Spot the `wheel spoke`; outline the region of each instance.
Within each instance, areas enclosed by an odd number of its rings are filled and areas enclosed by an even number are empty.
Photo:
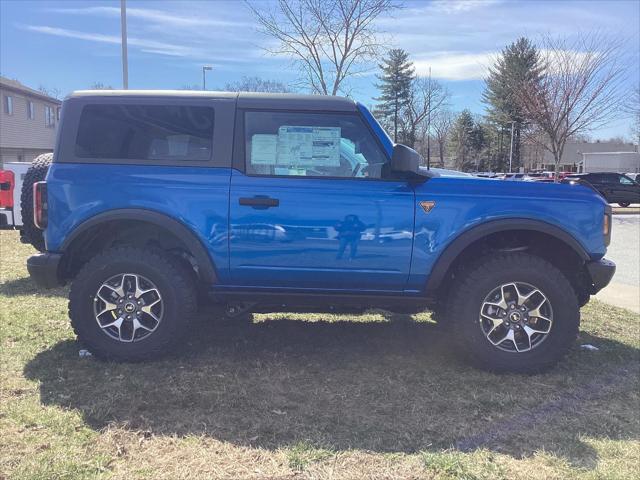
[[[501,337],[498,341],[494,341],[487,335],[488,340],[494,345],[496,345],[496,346],[509,339],[509,335],[511,334],[512,336],[513,332],[511,330],[507,330],[507,331],[504,336]],[[494,329],[493,328],[490,332],[490,333],[494,331]]]
[[[124,294],[133,294],[137,291],[138,287],[138,276],[133,274],[126,274],[122,276],[121,289],[123,290]],[[128,289],[125,288],[125,284],[127,279],[133,279],[133,287],[132,289],[130,284]]]
[[[520,352],[521,351],[516,341],[514,331],[510,329],[508,332],[506,338],[505,336],[505,340],[509,340],[512,342],[516,349],[516,351]]]
[[[105,307],[96,315],[99,317],[103,314],[109,311],[112,311],[117,309],[117,305],[111,301],[103,297],[99,291],[97,294],[97,298],[102,301],[105,305]]]
[[[552,321],[547,317],[542,314],[540,308],[547,302],[547,298],[543,295],[541,293],[542,297],[542,301],[533,309],[529,311],[529,316],[538,318],[548,322]]]
[[[483,308],[481,313],[479,314],[483,316],[483,317],[488,319],[492,321],[493,322],[498,322],[502,323],[502,317],[498,316],[498,311],[499,313],[498,307],[497,307],[491,303],[484,302],[486,303],[482,306],[484,307],[487,306],[491,308],[495,308],[497,310],[494,312],[490,312],[487,308]]]
[[[513,284],[513,286],[516,292],[518,298],[517,303],[518,306],[523,306],[534,294],[539,293],[544,297],[539,290],[535,289],[534,289],[527,294],[523,295],[520,291],[517,284]]]
[[[122,284],[121,284],[117,287],[112,287],[114,286],[107,284],[109,283],[103,283],[101,287],[100,286],[100,290],[102,290],[102,288],[107,288],[116,294],[119,298],[124,296],[124,292],[122,288]]]
[[[134,318],[133,321],[133,327],[134,335],[135,337],[135,333],[138,329],[142,329],[145,330],[149,332],[153,332],[157,326],[153,328],[150,328],[141,323],[138,318]]]
[[[498,323],[495,323],[486,335],[490,342],[491,340],[492,344],[493,342],[490,337],[493,333],[502,323],[502,322]],[[501,341],[505,339],[503,337],[503,339]]]
[[[500,287],[500,299],[497,303],[494,299],[493,301],[487,300],[484,303],[484,305],[490,305],[506,310],[508,306],[505,297],[504,288],[508,285],[504,285]]]
[[[122,340],[121,331],[121,327],[124,320],[124,318],[123,317],[119,317],[112,322],[101,326],[102,329],[105,330],[111,327],[115,327],[117,329],[118,335],[118,339]]]
[[[143,312],[151,316],[156,322],[160,322],[157,316],[153,313],[152,308],[154,306],[160,302],[161,300],[159,297],[158,299],[151,303],[147,305],[142,306],[141,309]]]

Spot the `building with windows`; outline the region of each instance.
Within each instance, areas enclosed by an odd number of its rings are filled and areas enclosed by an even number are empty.
[[[0,110],[0,164],[17,161],[30,162],[40,154],[53,151],[56,137],[56,131],[60,115],[61,101],[25,86],[16,80],[0,77],[0,99],[2,103]]]
[[[638,146],[630,142],[626,143],[621,141],[607,141],[581,142],[571,141],[566,144],[564,150],[560,167],[560,171],[577,172],[581,170],[584,155],[615,152],[620,153],[638,152]],[[542,170],[554,171],[555,166],[554,159],[552,154],[541,146],[534,144],[528,144],[523,146],[522,156],[523,164],[527,171]],[[619,171],[618,167],[612,164],[611,171]]]

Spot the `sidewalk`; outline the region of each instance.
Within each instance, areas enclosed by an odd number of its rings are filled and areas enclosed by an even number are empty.
[[[612,282],[595,296],[599,300],[612,305],[630,310],[636,313],[640,313],[640,287],[628,285],[621,283]]]
[[[626,214],[624,215],[614,215],[612,223],[612,240],[607,252],[606,257],[616,263],[616,272],[610,285],[597,294],[595,298],[612,305],[628,309],[640,314],[640,215]],[[628,207],[620,210],[630,210],[634,207]]]

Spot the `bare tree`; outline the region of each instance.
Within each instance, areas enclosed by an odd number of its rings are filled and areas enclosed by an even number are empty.
[[[38,90],[39,91],[45,95],[56,99],[60,99],[62,96],[62,91],[58,88],[56,87],[52,88],[48,88],[40,83]]]
[[[558,172],[566,142],[571,138],[607,124],[619,113],[623,98],[623,87],[626,70],[620,54],[620,44],[606,39],[598,34],[588,34],[573,40],[544,37],[541,45],[543,72],[539,80],[522,82],[516,92],[517,99],[525,113],[525,117],[531,119],[532,123],[528,132],[528,138],[534,142],[542,142],[542,146],[553,154],[556,172]]]
[[[90,89],[95,90],[113,90],[113,88],[111,85],[107,85],[102,82],[95,81],[90,87]]]
[[[420,126],[423,125],[422,131],[426,135],[430,135],[430,125],[424,125],[432,117],[447,104],[450,97],[449,93],[445,87],[437,81],[429,78],[417,77],[412,83],[410,95],[407,104],[403,109],[400,121],[402,134],[402,142],[411,147],[415,145]]]
[[[241,92],[256,92],[279,93],[287,93],[292,92],[292,89],[284,83],[274,80],[264,79],[257,76],[243,76],[241,80],[233,83],[228,83],[224,86],[226,91]]]
[[[271,53],[292,57],[300,68],[303,78],[302,83],[308,87],[315,93],[335,95],[345,90],[345,80],[359,72],[365,63],[377,56],[380,45],[374,22],[380,16],[396,8],[395,0],[278,0],[274,7],[257,8],[257,4],[248,3],[260,25],[262,32],[278,41],[278,47],[265,49]]]
[[[630,115],[633,120],[633,124],[631,125],[630,130],[632,136],[632,140],[640,147],[640,87],[635,87],[631,93],[628,97],[628,101],[624,108],[625,111]]]
[[[449,110],[444,110],[444,109],[434,115],[431,124],[434,138],[437,144],[440,163],[440,167],[444,167],[444,156],[451,129],[455,120],[453,113]]]

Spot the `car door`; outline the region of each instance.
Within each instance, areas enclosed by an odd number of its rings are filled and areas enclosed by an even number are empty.
[[[618,175],[616,186],[614,188],[617,201],[623,203],[636,203],[640,202],[640,186],[630,178],[625,175]]]
[[[233,283],[240,286],[349,291],[402,291],[409,274],[413,237],[415,196],[413,188],[404,180],[390,178],[387,173],[389,158],[359,113],[239,110],[235,157],[240,156],[243,166],[232,172],[230,198],[230,270]]]
[[[612,188],[613,182],[608,179],[608,174],[604,173],[589,173],[583,177],[585,181],[589,182],[608,202],[612,202],[611,198],[613,197],[613,190]]]

